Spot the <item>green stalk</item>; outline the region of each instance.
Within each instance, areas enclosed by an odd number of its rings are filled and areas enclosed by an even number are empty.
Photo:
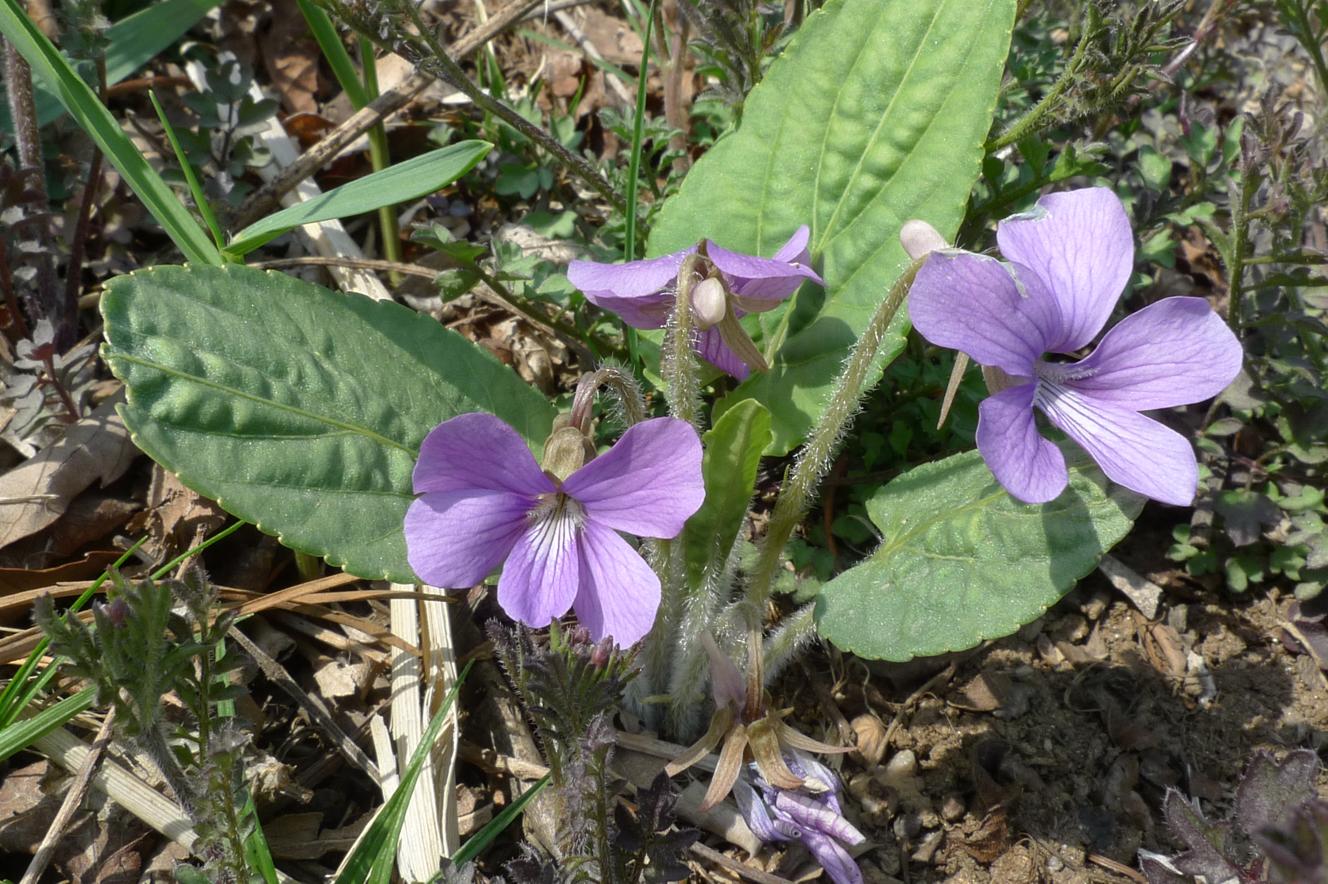
[[[651,33],[657,0],[652,0],[646,15],[642,54],[638,75],[636,102],[634,113],[633,132],[625,197],[626,201],[624,256],[626,262],[634,261],[636,253],[637,224],[639,189],[639,174],[643,144],[643,136]],[[639,340],[636,330],[624,324],[625,335],[631,363],[634,369],[640,366]]]
[[[1060,76],[1047,94],[1032,108],[1011,124],[998,136],[988,141],[984,146],[986,152],[991,153],[1018,141],[1037,130],[1044,117],[1054,108],[1061,97],[1076,79],[1092,35],[1096,32],[1095,21],[1086,18],[1083,32],[1071,58]]]
[[[1228,306],[1227,323],[1239,337],[1243,321],[1242,308],[1245,263],[1248,246],[1249,221],[1247,215],[1257,184],[1256,176],[1252,175],[1248,168],[1241,168],[1239,184],[1235,187],[1231,204],[1231,226],[1228,268]]]
[[[398,221],[394,206],[382,206],[378,211],[383,253],[387,260],[398,262],[403,260]],[[361,35],[358,40],[367,104],[379,96],[379,90],[373,44]],[[380,122],[368,131],[372,169],[377,172],[389,167],[391,163],[388,142],[384,125]],[[400,276],[392,273],[389,278],[393,285],[399,284]]]
[[[875,361],[884,336],[903,303],[921,262],[920,258],[909,265],[877,308],[864,332],[855,344],[848,360],[837,381],[829,404],[819,422],[811,429],[792,469],[785,481],[770,519],[766,537],[748,587],[745,601],[752,624],[760,624],[785,547],[793,531],[809,510],[820,482],[832,464],[834,455],[858,408],[865,381]]]
[[[198,209],[219,251],[224,249],[225,238],[217,218],[178,137],[154,91],[150,89],[147,93],[176,157]]]

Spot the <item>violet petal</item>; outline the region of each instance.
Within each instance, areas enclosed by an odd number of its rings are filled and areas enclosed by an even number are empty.
[[[417,576],[430,585],[446,588],[468,588],[479,583],[505,559],[527,526],[527,514],[535,504],[534,497],[514,492],[428,492],[409,504],[404,523],[408,562]]]
[[[822,285],[822,278],[805,262],[806,248],[805,237],[801,236],[805,226],[781,249],[781,254],[791,250],[802,239],[801,247],[795,255],[802,261],[794,262],[779,257],[765,258],[730,251],[708,240],[706,254],[714,265],[729,279],[734,294],[750,299],[779,301],[791,296],[806,279]]]
[[[1032,405],[1036,386],[1030,382],[1001,391],[980,403],[977,443],[980,452],[995,477],[1011,495],[1022,502],[1036,504],[1053,500],[1064,490],[1068,482],[1068,473],[1063,455],[1055,445],[1041,436],[1036,427]]]
[[[589,520],[636,535],[658,538],[672,538],[681,531],[684,523],[700,506],[704,498],[704,485],[701,471],[702,451],[700,441],[694,429],[685,422],[672,418],[655,418],[631,426],[608,451],[592,460],[567,478],[563,489],[584,507]]]
[[[1055,299],[1042,287],[1036,277],[1014,276],[1017,270],[990,257],[956,250],[933,252],[918,271],[908,299],[909,314],[914,326],[931,344],[964,352],[982,365],[999,367],[1011,375],[1030,376],[1037,359],[1046,351],[1046,342],[1062,335],[1060,313]]]
[[[631,326],[638,328],[658,328],[664,325],[673,306],[676,278],[683,262],[688,254],[695,251],[694,247],[657,258],[618,264],[608,264],[579,260],[570,262],[567,273],[569,281],[594,304],[618,315]]]
[[[775,827],[775,823],[763,799],[744,778],[740,777],[733,785],[733,796],[744,819],[751,830],[758,838],[767,843],[788,840],[787,836]]]
[[[852,857],[837,841],[818,832],[808,830],[803,832],[801,839],[825,871],[834,884],[863,884],[864,878],[860,868]]]
[[[849,823],[844,817],[827,806],[819,799],[793,791],[781,790],[776,794],[775,805],[776,813],[785,815],[805,831],[814,830],[848,844],[857,844],[865,841],[865,836]]]
[[[1062,430],[1087,451],[1110,479],[1136,492],[1159,501],[1188,506],[1195,496],[1198,476],[1196,459],[1190,443],[1185,437],[1156,421],[1130,409],[1043,381],[1038,386],[1037,402],[1053,424]]]
[[[712,365],[740,381],[748,378],[751,370],[723,340],[718,328],[711,328],[700,332],[696,338],[696,348],[699,355]]]
[[[554,485],[544,474],[524,441],[510,426],[495,416],[484,413],[468,413],[446,420],[430,431],[423,441],[413,475],[415,493],[471,491],[497,491],[534,495],[554,490]]]
[[[558,513],[533,518],[516,542],[507,559],[499,580],[497,597],[500,606],[512,618],[533,628],[542,628],[569,610],[578,592],[581,565],[577,541],[578,530],[575,517],[564,509]]]
[[[1205,299],[1192,297],[1168,297],[1129,315],[1109,331],[1091,355],[1067,368],[1066,385],[1099,401],[1108,401],[1136,411],[1170,407],[1206,400],[1220,393],[1239,373],[1244,355],[1239,342],[1225,322],[1211,308]]]
[[[1003,258],[1029,268],[1058,300],[1063,318],[1063,334],[1047,342],[1046,351],[1068,353],[1087,345],[1102,329],[1130,277],[1133,266],[1134,245],[1129,220],[1119,198],[1108,188],[1096,187],[1049,194],[1039,199],[1033,211],[1007,218],[998,225],[997,238]]]
[[[661,597],[660,579],[636,550],[610,528],[589,519],[582,528],[578,544],[581,569],[579,587],[573,605],[579,621],[596,641],[610,636],[619,647],[629,647],[644,637],[653,625]]]
[[[791,263],[810,264],[809,244],[810,236],[810,229],[808,225],[801,225],[780,248],[772,257],[773,260]]]

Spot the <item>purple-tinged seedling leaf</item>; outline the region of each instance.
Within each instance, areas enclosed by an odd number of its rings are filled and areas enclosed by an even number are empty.
[[[1175,867],[1184,874],[1195,876],[1202,875],[1210,881],[1224,882],[1232,878],[1239,880],[1240,870],[1225,856],[1231,841],[1229,824],[1208,822],[1196,807],[1190,804],[1179,791],[1173,788],[1168,790],[1164,802],[1163,815],[1171,832],[1187,846],[1188,850],[1173,859]]]
[[[1236,792],[1234,819],[1240,830],[1250,835],[1267,828],[1281,829],[1289,824],[1297,807],[1315,798],[1315,780],[1319,765],[1318,757],[1312,750],[1304,749],[1290,752],[1280,764],[1267,752],[1258,752],[1251,762]]]
[[[1265,829],[1253,835],[1254,841],[1264,852],[1272,866],[1273,880],[1291,882],[1328,880],[1328,802],[1316,799],[1299,806],[1292,815],[1288,825],[1282,829]]]

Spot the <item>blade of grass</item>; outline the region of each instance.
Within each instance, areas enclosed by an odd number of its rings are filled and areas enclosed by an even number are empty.
[[[31,717],[6,726],[0,730],[0,763],[29,746],[36,740],[66,723],[74,717],[92,706],[95,700],[95,688],[89,687],[60,701]]]
[[[645,23],[642,54],[638,77],[636,103],[634,113],[632,142],[629,163],[626,196],[626,225],[624,249],[626,262],[634,261],[636,252],[639,179],[642,149],[651,33],[657,0],[651,0]],[[638,337],[635,329],[624,325],[630,357],[634,368],[641,366]]]
[[[0,31],[19,51],[35,73],[53,90],[64,106],[119,172],[187,259],[193,263],[221,265],[222,259],[219,251],[169,187],[146,161],[90,87],[80,78],[65,58],[36,27],[16,0],[0,0]]]
[[[438,711],[432,719],[401,777],[399,787],[375,815],[364,835],[344,864],[334,884],[387,884],[391,879],[397,843],[413,793],[425,760],[437,740],[461,685],[465,682],[474,661],[466,665],[446,695]]]
[[[186,154],[156,95],[154,90],[149,90],[148,95],[170,143],[198,209],[212,235],[214,243],[219,250],[223,247],[224,237],[216,216],[209,202]]]
[[[232,256],[242,256],[297,226],[370,212],[382,206],[416,198],[435,191],[459,178],[476,165],[493,147],[482,141],[468,140],[424,154],[341,186],[311,199],[290,206],[259,221],[236,234],[225,250]]]
[[[550,782],[550,774],[546,774],[537,781],[517,799],[468,840],[456,854],[451,858],[454,865],[460,867],[474,859],[506,828],[518,817],[528,803],[542,791]]]

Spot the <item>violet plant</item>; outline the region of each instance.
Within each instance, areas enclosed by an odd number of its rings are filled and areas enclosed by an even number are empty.
[[[588,640],[615,647],[611,707],[628,705],[666,737],[694,743],[691,755],[721,747],[713,801],[735,789],[753,828],[766,840],[801,840],[839,881],[858,880],[847,850],[859,840],[832,774],[805,753],[835,750],[789,725],[765,693],[792,656],[817,636],[865,657],[898,660],[972,647],[1039,617],[1127,533],[1146,496],[1179,505],[1193,498],[1196,474],[1190,441],[1140,412],[1203,400],[1220,391],[1240,366],[1240,344],[1202,301],[1167,298],[1119,322],[1083,360],[1059,363],[1093,342],[1135,271],[1132,231],[1119,200],[1105,188],[1062,189],[1001,224],[995,236],[1009,264],[949,248],[910,254],[900,240],[908,218],[928,224],[938,245],[961,229],[986,151],[1017,3],[948,4],[942,29],[934,5],[832,0],[807,19],[744,102],[741,125],[704,154],[653,217],[645,261],[575,260],[566,270],[584,311],[601,310],[644,332],[645,372],[586,363],[567,415],[473,342],[420,313],[235,263],[247,252],[301,223],[377,208],[428,192],[419,181],[379,194],[366,178],[314,209],[288,210],[235,235],[224,253],[152,192],[191,266],[158,266],[110,280],[102,300],[108,364],[128,389],[121,414],[141,448],[195,489],[299,551],[366,578],[463,590],[494,581],[499,608],[524,626],[543,630],[573,611]],[[874,491],[868,509],[883,542],[799,608],[775,597],[790,541],[804,521],[867,393],[905,345],[908,314],[932,343],[961,349],[1015,381],[984,402],[978,450],[916,466]],[[588,717],[551,709],[550,757],[578,756],[596,783],[593,861],[612,880],[606,777],[610,708]],[[423,58],[437,39],[353,4],[327,3],[380,40],[395,35]],[[532,136],[616,212],[621,202],[608,177],[541,131]],[[454,183],[492,147],[464,141],[433,162],[430,186]],[[751,506],[762,459],[792,454],[769,509]],[[594,653],[580,641],[555,648],[576,678],[592,679]],[[1093,462],[1042,436],[1038,412],[1087,451]],[[738,554],[755,510],[763,518],[754,563]],[[483,107],[527,133],[490,94],[464,88]],[[444,51],[427,69],[450,81],[465,75]],[[741,693],[733,685],[734,658],[748,660]],[[616,258],[618,243],[590,258]]]

